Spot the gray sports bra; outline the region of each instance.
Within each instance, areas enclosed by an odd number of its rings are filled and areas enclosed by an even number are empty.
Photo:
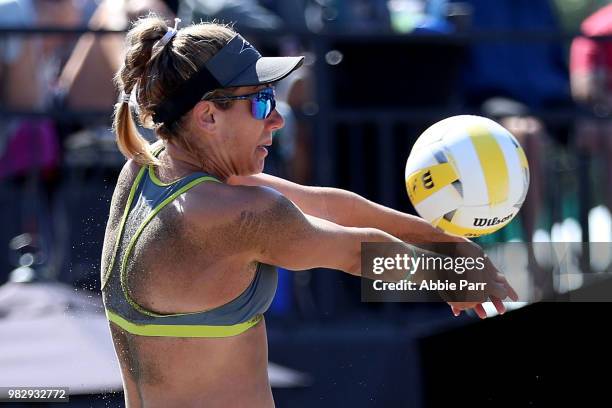
[[[220,182],[206,173],[194,173],[169,184],[164,184],[156,177],[152,166],[141,168],[132,186],[119,228],[118,235],[112,257],[107,269],[102,272],[102,287],[105,310],[108,319],[129,333],[144,336],[181,337],[225,337],[237,335],[256,325],[262,318],[262,314],[268,309],[274,297],[277,285],[277,272],[275,267],[264,264],[258,264],[254,279],[242,294],[228,303],[208,311],[185,313],[159,314],[143,308],[132,299],[127,286],[125,270],[135,245],[143,230],[159,211],[179,196],[193,187],[204,182]],[[138,227],[126,231],[125,224]]]

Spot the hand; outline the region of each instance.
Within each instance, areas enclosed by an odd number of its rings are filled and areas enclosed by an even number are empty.
[[[505,313],[506,309],[503,300],[509,297],[513,302],[518,300],[518,295],[506,279],[493,264],[480,247],[474,243],[466,240],[472,245],[467,246],[465,251],[469,252],[468,256],[476,257],[480,256],[485,258],[485,264],[483,281],[487,283],[485,287],[485,295],[493,304],[499,314]],[[482,319],[487,317],[486,311],[482,305],[484,302],[448,302],[454,315],[459,316],[462,310],[466,310],[473,309],[476,314]]]

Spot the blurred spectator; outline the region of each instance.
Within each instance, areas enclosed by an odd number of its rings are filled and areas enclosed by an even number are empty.
[[[540,181],[545,178],[544,167],[555,154],[552,141],[566,145],[572,127],[571,120],[550,120],[546,117],[538,117],[539,112],[551,109],[568,108],[572,105],[564,48],[559,43],[528,39],[524,41],[509,40],[499,41],[482,41],[472,44],[468,61],[464,74],[463,87],[468,108],[476,111],[482,107],[484,113],[492,116],[515,135],[525,150],[528,158],[532,175],[530,190],[522,213],[523,237],[527,242],[531,241],[535,230],[543,225],[536,225],[536,220],[542,220],[540,213],[543,207],[543,186]],[[477,32],[491,32],[538,31],[555,32],[559,30],[558,21],[550,0],[465,0],[472,8],[472,31]],[[502,98],[515,108],[493,114],[487,111],[491,108],[482,104],[492,98]]]
[[[314,92],[315,88],[311,58],[307,58],[303,67],[278,84],[277,89],[278,99],[288,105],[289,109],[282,113],[287,121],[287,113],[293,120],[287,122],[282,132],[282,136],[285,140],[279,139],[281,148],[285,151],[284,162],[285,176],[290,180],[303,184],[311,184],[311,164],[312,123],[307,119],[315,114],[317,109]],[[298,55],[306,52],[284,52],[283,55]]]
[[[531,114],[528,107],[524,104],[510,99],[497,97],[488,100],[480,107],[483,114],[495,120],[513,134],[521,145],[528,159],[530,176],[529,189],[518,217],[521,223],[522,231],[518,230],[513,231],[510,225],[497,234],[507,240],[520,238],[527,243],[527,254],[528,266],[535,292],[534,296],[539,299],[553,294],[553,281],[552,270],[541,267],[535,255],[535,244],[531,244],[537,240],[536,230],[548,230],[551,226],[545,224],[551,214],[544,214],[551,209],[546,206],[545,197],[546,181],[549,173],[551,157],[554,153],[554,144],[541,120]]]
[[[391,27],[395,32],[404,33],[412,32],[417,33],[450,33],[454,31],[454,28],[447,19],[448,11],[448,0],[391,0],[387,2],[390,15],[390,21]]]
[[[39,258],[52,263],[57,259],[51,247],[53,243],[49,200],[55,191],[59,161],[59,147],[55,124],[49,119],[14,117],[0,118],[0,182],[12,187],[11,192],[13,199],[19,203],[19,212],[11,217],[3,226],[3,234],[30,233],[25,235],[39,238],[41,251]],[[2,109],[28,112],[41,110],[49,93],[49,83],[44,71],[49,65],[45,57],[45,48],[46,42],[38,36],[0,36],[0,105]],[[42,1],[33,2],[26,0],[0,0],[0,27],[30,27],[41,23],[47,15]]]
[[[565,56],[562,47],[556,43],[537,41],[486,41],[475,43],[471,48],[471,54],[464,79],[464,87],[468,101],[473,107],[478,107],[488,98],[502,96],[513,99],[525,104],[532,110],[568,105],[571,101]],[[463,0],[472,6],[472,31],[557,31],[559,27],[557,19],[549,0]]]
[[[585,110],[587,115],[576,123],[576,141],[577,147],[587,152],[602,156],[605,169],[604,181],[605,190],[605,201],[608,207],[612,209],[612,190],[610,180],[612,180],[612,116],[612,40],[598,40],[586,37],[578,37],[572,42],[570,58],[571,86],[573,97]],[[585,20],[581,27],[582,33],[586,36],[612,36],[612,4],[601,9]]]
[[[75,110],[89,110],[106,111],[111,109],[117,98],[113,82],[114,75],[123,61],[124,51],[124,34],[109,34],[101,36],[88,33],[82,35],[61,73],[59,83],[61,91],[64,95],[65,106]],[[168,19],[173,19],[174,15],[165,2],[158,0],[127,0],[123,2],[118,2],[111,0],[105,0],[98,7],[88,23],[88,28],[95,29],[122,30],[127,28],[130,21],[134,20],[151,12]]]
[[[6,45],[3,52],[2,75],[3,80],[1,90],[3,105],[8,108],[29,111],[46,109],[55,103],[58,78],[62,67],[69,56],[75,41],[74,36],[63,34],[46,34],[38,36],[28,35],[19,40],[14,37],[1,39]],[[22,119],[12,118],[8,126],[3,126],[5,148],[0,151],[0,176],[17,176],[28,175],[30,170],[35,172],[42,169],[44,178],[48,183],[51,179],[57,180],[52,174],[58,171],[60,154],[57,125],[54,120],[48,118],[42,119],[34,118]],[[94,0],[2,0],[2,6],[5,10],[0,13],[0,24],[7,26],[58,28],[70,28],[80,26],[82,18]]]
[[[285,28],[283,22],[280,17],[267,8],[262,6],[259,1],[255,0],[184,0],[181,5],[179,11],[179,16],[186,21],[191,21],[196,22],[201,20],[208,21],[213,20],[228,24],[236,23],[236,29],[276,29]]]
[[[1,36],[0,41],[0,76],[2,80],[0,84],[0,98],[2,107],[12,109],[29,109],[39,107],[42,100],[40,78],[36,69],[36,60],[38,52],[37,42],[30,37],[14,36]],[[32,26],[35,21],[35,11],[30,1],[8,0],[0,0],[0,27],[25,27]]]
[[[574,98],[578,101],[599,110],[601,114],[609,114],[612,107],[612,41],[607,40],[599,41],[585,37],[578,37],[572,43],[570,64],[572,91]],[[586,36],[612,36],[612,5],[603,8],[585,20],[581,27],[582,33]]]
[[[523,148],[529,161],[530,179],[529,190],[520,213],[523,226],[523,238],[525,242],[531,242],[536,228],[543,226],[536,224],[539,219],[540,223],[543,219],[541,212],[544,207],[544,189],[542,183],[546,178],[547,171],[545,167],[547,163],[546,155],[551,153],[552,142],[543,124],[538,118],[531,115],[527,106],[519,102],[505,98],[491,98],[484,103],[481,110],[487,116],[497,121],[514,135]]]
[[[76,0],[34,0],[37,17],[36,24],[41,27],[66,28],[71,28],[81,26],[81,19],[83,8],[87,1],[80,2]],[[57,34],[46,34],[41,37],[43,44],[43,56],[48,59],[53,59],[56,64],[55,71],[49,75],[56,74],[49,79],[55,80],[61,66],[65,61],[69,54],[74,44],[75,39],[73,35]]]
[[[305,11],[305,19],[307,27],[312,31],[318,32],[326,29],[330,31],[343,32],[347,30],[356,30],[360,32],[385,33],[392,31],[398,33],[449,33],[455,30],[448,20],[449,9],[447,0],[336,0],[334,1],[313,1],[308,4]]]

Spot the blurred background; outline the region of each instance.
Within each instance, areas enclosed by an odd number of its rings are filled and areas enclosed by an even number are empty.
[[[112,107],[118,96],[111,81],[123,58],[123,39],[130,22],[152,11],[168,19],[179,16],[183,25],[199,20],[230,22],[265,55],[306,55],[305,66],[277,86],[278,109],[285,118],[266,163],[266,171],[300,183],[344,188],[396,209],[414,214],[404,187],[404,166],[412,145],[421,132],[438,120],[457,114],[475,114],[490,117],[508,128],[524,146],[532,170],[530,190],[520,215],[508,227],[479,241],[484,245],[511,242],[526,242],[524,257],[529,277],[552,293],[581,291],[581,283],[560,285],[528,244],[558,242],[598,243],[610,249],[612,225],[612,4],[605,0],[0,0],[0,325],[0,386],[70,386],[72,406],[123,407],[119,372],[100,300],[99,266],[104,231],[115,180],[124,162],[110,131]],[[474,406],[549,406],[553,403],[575,406],[609,406],[609,376],[594,373],[611,367],[611,351],[603,328],[609,320],[610,302],[514,304],[514,311],[482,321],[469,314],[455,319],[445,304],[361,303],[359,279],[319,269],[297,273],[280,270],[277,296],[267,316],[273,393],[278,407],[435,407],[452,403]],[[578,273],[610,271],[610,258],[593,257],[593,251],[584,250],[574,258]],[[611,285],[598,288],[610,297]]]

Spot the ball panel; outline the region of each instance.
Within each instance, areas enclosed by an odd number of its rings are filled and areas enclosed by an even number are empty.
[[[486,184],[476,152],[466,132],[459,128],[452,135],[448,135],[445,141],[445,152],[451,163],[455,166],[462,184],[463,189],[464,205],[485,205],[488,201],[488,196],[486,188]]]
[[[458,180],[452,183],[452,184],[460,195],[461,195],[462,199],[464,197],[463,188],[463,186],[461,180]]]
[[[521,160],[517,151],[517,149],[512,140],[508,137],[508,133],[502,128],[494,130],[493,135],[503,152],[509,176],[509,191],[507,201],[507,203],[513,205],[519,202],[524,193],[524,171],[521,165]]]
[[[434,124],[428,128],[422,133],[414,144],[411,151],[411,155],[419,150],[423,149],[427,149],[430,145],[434,144],[443,140],[448,131],[453,129],[454,118],[448,118]]]
[[[411,154],[408,159],[406,164],[405,173],[405,180],[408,180],[408,177],[413,174],[424,169],[437,165],[438,163],[431,150],[425,150],[416,154]]]
[[[421,217],[430,222],[434,221],[435,219],[439,218],[461,206],[462,199],[455,188],[451,185],[447,185],[418,204],[414,205],[417,212]]]
[[[525,199],[528,192],[530,181],[530,175],[528,163],[527,158],[524,151],[520,145],[517,145],[517,153],[519,157],[521,164],[523,172],[523,192],[519,200],[516,205],[520,208]]]
[[[526,155],[524,151],[520,145],[518,145],[517,147],[516,145],[517,151],[518,156],[519,154],[520,161],[522,168],[529,170],[528,161]]]
[[[409,197],[413,204],[417,204],[441,189],[449,185],[458,180],[458,176],[450,163],[443,163],[425,168],[409,175],[406,181],[406,185]]]
[[[509,176],[505,158],[502,150],[500,146],[490,130],[480,125],[473,125],[468,128],[468,132],[480,163],[487,188],[488,204],[495,205],[507,201],[509,190]]]

